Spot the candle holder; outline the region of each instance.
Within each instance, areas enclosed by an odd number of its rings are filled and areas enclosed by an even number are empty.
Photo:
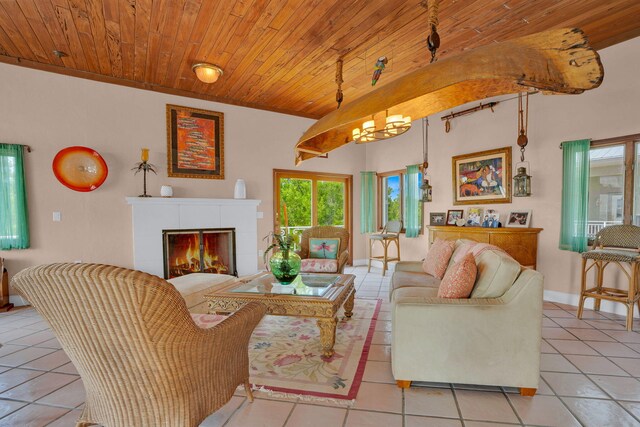
[[[134,168],[131,169],[135,171],[134,176],[141,171],[143,172],[143,194],[139,195],[139,197],[153,197],[147,194],[147,172],[152,172],[157,175],[157,173],[155,169],[155,165],[149,163],[145,160],[136,164]]]

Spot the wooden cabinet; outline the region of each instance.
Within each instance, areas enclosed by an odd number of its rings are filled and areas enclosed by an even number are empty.
[[[538,234],[544,229],[538,228],[492,228],[470,227],[442,226],[429,226],[429,245],[437,238],[449,240],[467,239],[494,245],[504,250],[523,266],[536,269],[537,261],[537,252]]]

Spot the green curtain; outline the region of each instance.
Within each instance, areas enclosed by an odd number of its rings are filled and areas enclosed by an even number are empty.
[[[419,236],[420,228],[419,220],[420,198],[419,165],[411,165],[407,167],[407,173],[405,174],[404,191],[405,234],[407,238],[414,238]]]
[[[0,250],[29,248],[29,235],[27,203],[23,162],[23,145],[0,144]]]
[[[563,158],[562,205],[561,216],[561,227],[559,249],[566,250],[582,253],[587,249],[588,184],[589,180],[589,160],[590,140],[585,139],[573,141],[562,142]]]
[[[361,198],[360,221],[360,229],[361,233],[371,233],[376,231],[375,224],[376,200],[376,172],[372,171],[365,171],[360,172],[361,178]]]

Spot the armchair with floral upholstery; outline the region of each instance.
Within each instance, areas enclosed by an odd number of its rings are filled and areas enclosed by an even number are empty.
[[[349,258],[349,254],[348,250],[349,244],[350,234],[345,228],[332,226],[315,226],[304,230],[301,235],[300,244],[301,248],[298,253],[302,260],[301,272],[306,273],[343,273],[346,264]],[[319,249],[324,253],[326,248],[328,252],[335,252],[336,258],[328,256],[326,258],[320,257],[314,257],[314,253],[317,253]],[[315,240],[314,244],[315,248],[310,245],[311,239]]]

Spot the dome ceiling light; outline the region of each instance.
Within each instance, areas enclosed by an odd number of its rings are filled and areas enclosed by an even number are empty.
[[[213,64],[207,63],[197,63],[192,66],[192,69],[196,75],[199,80],[203,82],[208,84],[215,83],[219,77],[223,75],[223,70],[219,67]]]

